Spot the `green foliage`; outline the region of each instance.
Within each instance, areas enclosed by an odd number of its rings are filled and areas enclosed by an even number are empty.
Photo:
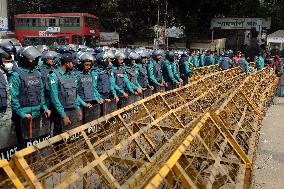
[[[201,0],[197,1],[189,0],[168,0],[168,9],[167,16],[165,10],[166,4],[166,0],[79,0],[75,1],[67,0],[9,0],[9,4],[10,20],[12,20],[14,14],[23,13],[42,13],[65,12],[87,12],[96,15],[100,18],[102,29],[104,31],[116,31],[120,33],[123,40],[127,41],[152,39],[154,35],[153,26],[157,24],[158,20],[158,6],[160,11],[159,21],[162,26],[167,19],[167,26],[182,25],[186,27],[186,36],[190,38],[196,38],[205,37],[210,38],[210,22],[212,17],[272,17],[272,25],[274,30],[284,27],[284,0],[213,0]]]

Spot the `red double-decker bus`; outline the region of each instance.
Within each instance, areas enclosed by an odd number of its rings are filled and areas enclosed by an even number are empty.
[[[17,37],[20,42],[26,45],[46,45],[69,44],[82,44],[92,46],[97,44],[99,39],[100,31],[99,24],[99,20],[96,16],[86,13],[56,13],[52,14],[19,14],[15,16],[15,32]]]

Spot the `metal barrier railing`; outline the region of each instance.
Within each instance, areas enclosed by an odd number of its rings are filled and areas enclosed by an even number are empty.
[[[263,115],[261,103],[257,105],[254,101],[254,95],[259,93],[263,94],[262,87],[264,83],[269,89],[269,94],[273,94],[277,82],[277,78],[269,73],[269,70],[265,69],[248,79],[230,95],[220,99],[221,105],[219,102],[208,111],[201,120],[191,131],[192,131],[172,155],[168,158],[166,162],[163,162],[161,167],[155,171],[149,170],[152,173],[149,180],[144,180],[139,186],[147,188],[217,188],[221,187],[228,188],[249,188],[249,182],[252,169],[252,162],[258,136],[257,133],[260,127],[260,121]],[[245,88],[256,81],[259,81],[254,88]],[[247,95],[243,90],[251,91]],[[262,98],[263,101],[267,101],[267,98]]]
[[[146,186],[163,188],[163,186],[170,188],[177,187],[181,181],[184,188],[193,187],[213,187],[230,183],[234,184],[237,177],[241,179],[238,170],[242,171],[247,175],[251,174],[242,167],[246,167],[250,172],[251,160],[246,149],[251,143],[238,144],[239,133],[244,132],[238,124],[247,123],[259,125],[260,117],[254,116],[253,112],[262,113],[263,109],[257,108],[256,103],[250,99],[256,92],[261,92],[260,101],[264,106],[267,98],[272,96],[273,80],[269,75],[269,71],[265,69],[245,78],[245,76],[239,68],[223,71],[215,71],[216,67],[211,68],[203,72],[204,76],[198,80],[186,86],[164,93],[159,93],[135,103],[99,119],[54,137],[36,145],[23,149],[15,154],[11,165],[22,185],[33,188],[138,188]],[[214,182],[210,185],[207,180],[202,177],[208,173],[200,171],[195,171],[197,164],[193,168],[192,161],[187,168],[186,162],[194,157],[196,163],[205,164],[217,170],[210,172],[209,180]],[[190,147],[195,153],[191,152],[185,155],[178,149]],[[233,102],[237,115],[231,116],[232,112],[229,108]],[[193,142],[187,145],[183,144],[190,136]],[[265,90],[260,84],[265,83],[269,85],[269,90]],[[234,155],[231,160],[227,151]],[[164,164],[169,166],[165,172]],[[195,146],[201,149],[195,152]],[[220,167],[223,175],[217,171]],[[198,138],[193,138],[193,131]],[[227,111],[227,115],[222,113]]]

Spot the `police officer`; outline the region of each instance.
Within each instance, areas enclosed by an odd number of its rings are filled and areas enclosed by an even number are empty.
[[[205,52],[206,51],[202,50],[200,56],[199,57],[200,67],[203,67],[205,64]]]
[[[61,58],[61,65],[48,76],[48,82],[50,90],[51,101],[54,108],[55,108],[54,117],[55,118],[54,123],[54,128],[53,135],[57,135],[61,133],[66,130],[68,130],[81,125],[82,118],[82,114],[80,106],[86,107],[88,105],[80,97],[78,94],[78,82],[73,71],[74,64],[73,63],[73,59],[70,53],[64,53]]]
[[[6,61],[8,61],[9,58],[10,62],[12,62],[14,68],[17,67],[17,64],[15,60],[16,59],[15,55],[16,57],[16,49],[13,43],[11,42],[2,42],[4,43],[0,43],[0,48],[7,53],[8,53],[9,56]]]
[[[249,66],[247,60],[246,61],[245,56],[246,55],[242,54],[239,56],[239,60],[236,62],[236,66],[242,67],[241,68],[246,74],[247,76],[249,73]]]
[[[137,76],[138,78],[138,73],[139,67],[136,63],[136,62],[139,58],[139,54],[138,54],[135,52],[130,52],[128,58],[128,63],[125,67],[125,71],[131,83],[132,87],[134,91],[137,91],[137,95],[135,92],[134,101],[137,101],[141,99],[143,97],[141,96],[143,91],[141,86],[138,81]]]
[[[95,62],[95,59],[92,54],[88,53],[89,52],[84,52],[78,57],[78,61],[79,63],[77,66],[77,71],[75,71],[78,83],[78,93],[81,98],[88,105],[85,107],[83,107],[83,124],[87,123],[96,119],[100,117],[101,113],[101,109],[99,105],[103,103],[103,99],[100,96],[97,90],[96,85],[96,81],[95,81],[97,76],[96,72],[91,70],[91,69]]]
[[[151,59],[149,64],[148,67],[148,71],[149,81],[151,86],[154,86],[154,93],[161,92],[163,92],[165,89],[166,84],[163,77],[162,70],[162,61],[161,63],[162,57],[162,51],[160,50],[155,50],[152,55],[152,59]]]
[[[192,55],[193,59],[193,63],[194,67],[198,68],[199,66],[199,61],[198,56],[196,52],[197,51],[193,51]]]
[[[96,83],[98,91],[100,95],[100,96],[104,101],[103,105],[101,107],[101,115],[105,115],[110,113],[116,110],[117,108],[117,103],[119,102],[119,98],[116,91],[117,89],[122,94],[125,92],[117,86],[115,80],[114,75],[112,69],[112,63],[114,60],[114,55],[111,51],[107,51],[105,52],[101,52],[97,57],[98,65],[97,74]]]
[[[58,53],[57,53],[53,51],[48,51],[41,56],[43,63],[42,65],[38,67],[39,72],[40,71],[44,87],[45,91],[45,96],[46,104],[49,108],[51,104],[50,95],[50,91],[48,83],[48,75],[53,72],[53,71],[56,67],[55,60],[57,56],[58,58]]]
[[[7,42],[4,42],[0,43],[0,48],[5,51],[5,52],[9,54],[9,55],[13,61],[15,60],[16,50],[15,46],[14,45],[11,41]]]
[[[152,95],[152,91],[154,90],[154,87],[149,84],[149,79],[147,71],[147,68],[148,64],[147,59],[148,57],[146,52],[142,52],[140,55],[140,59],[137,65],[138,65],[138,76],[137,78],[140,85],[143,89],[143,98],[145,98],[151,95]]]
[[[120,93],[119,98],[118,109],[119,109],[128,105],[134,102],[134,98],[133,95],[137,95],[138,94],[133,88],[133,83],[132,85],[125,70],[124,59],[125,61],[125,54],[121,52],[117,52],[115,55],[114,66],[112,67],[113,71],[117,86],[119,87],[119,90],[116,90]]]
[[[212,51],[208,51],[205,57],[205,66],[208,66],[216,64],[215,63],[214,52]]]
[[[163,77],[166,83],[167,83],[166,90],[166,91],[174,89],[177,85],[179,85],[181,81],[177,80],[177,78],[175,78],[174,71],[175,68],[173,67],[174,61],[174,53],[171,51],[167,51],[166,54],[165,58],[163,62]]]
[[[263,55],[261,52],[258,57],[256,59],[255,67],[258,71],[259,70],[263,69],[265,65],[265,61],[263,57]]]
[[[191,75],[192,75],[194,71],[193,70],[193,65],[189,63],[188,59],[188,55],[186,53],[182,54],[180,59],[179,61],[180,67],[179,65],[181,78],[183,81],[185,86],[186,85],[189,83],[189,77],[191,77]]]
[[[55,50],[56,50],[56,52],[60,54],[70,53],[73,54],[69,51],[70,49],[65,45],[60,45],[58,46],[57,46]]]
[[[32,139],[47,134],[49,134],[50,128],[45,126],[41,127],[40,120],[41,118],[40,113],[42,109],[45,113],[46,117],[49,117],[51,112],[48,108],[45,103],[44,92],[44,88],[40,73],[35,69],[38,62],[38,60],[41,55],[37,49],[31,46],[26,47],[21,49],[20,50],[17,56],[19,61],[18,63],[19,67],[15,68],[10,78],[10,87],[12,115],[12,119],[14,123],[16,130],[17,139],[19,148],[23,148],[25,143],[27,139]]]
[[[8,80],[9,75],[11,72],[13,65],[10,61],[10,55],[1,49],[0,50],[0,149],[2,149],[13,145],[16,144],[16,140],[13,125],[12,127],[11,117],[12,115],[10,103],[9,87]]]
[[[224,57],[223,56],[220,62],[220,65],[219,65],[222,70],[230,69],[231,68],[233,64],[232,65],[232,61],[229,57],[229,52],[225,52]]]
[[[176,80],[180,82],[179,85],[179,87],[183,85],[183,81],[180,76],[179,65],[179,59],[177,59],[175,58],[173,63],[172,66],[174,76]]]

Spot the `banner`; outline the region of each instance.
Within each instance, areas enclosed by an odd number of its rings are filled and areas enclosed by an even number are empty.
[[[271,19],[255,18],[214,18],[212,19],[211,20],[211,27],[210,29],[216,28],[227,29],[242,29],[249,30],[253,28],[255,28],[259,31],[259,27],[270,29],[271,23]]]
[[[7,32],[8,30],[8,21],[7,17],[0,17],[0,32]]]
[[[171,38],[183,38],[184,36],[184,30],[182,28],[172,27],[171,28],[167,28],[166,31],[166,37]]]

